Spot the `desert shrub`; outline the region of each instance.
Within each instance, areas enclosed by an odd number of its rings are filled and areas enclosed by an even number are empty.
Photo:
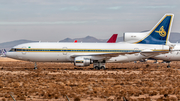
[[[160,98],[158,98],[157,101],[164,101],[162,97]]]
[[[5,97],[4,99],[3,97],[2,101],[6,101]]]
[[[81,98],[78,97],[74,98],[74,101],[80,101],[80,99]]]
[[[147,68],[151,65],[147,64],[146,67]]]
[[[4,97],[6,98],[10,98],[10,95],[9,94],[5,94]]]
[[[155,91],[150,91],[149,94],[149,96],[153,96],[159,94]]]

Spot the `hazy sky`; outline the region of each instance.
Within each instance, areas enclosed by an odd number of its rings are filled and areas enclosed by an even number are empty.
[[[71,38],[78,38],[88,36],[93,36],[100,39],[105,39],[109,38],[112,34],[116,33],[120,36],[125,32],[138,32],[151,29],[161,18],[165,13],[174,13],[175,15],[172,31],[175,32],[180,32],[180,0],[0,0],[0,43],[14,40],[25,39],[39,41],[58,41],[68,37]]]

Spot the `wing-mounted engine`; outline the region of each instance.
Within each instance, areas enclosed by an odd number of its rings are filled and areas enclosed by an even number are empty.
[[[74,65],[77,66],[89,66],[91,63],[91,59],[90,58],[80,57],[75,57],[74,61]]]
[[[123,33],[123,40],[124,42],[133,43],[137,42],[141,40],[147,36],[148,34],[148,32],[138,33],[132,33],[126,32],[128,33]]]

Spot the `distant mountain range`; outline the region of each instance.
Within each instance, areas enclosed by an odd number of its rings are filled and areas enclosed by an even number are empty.
[[[4,49],[8,50],[14,46],[18,45],[19,44],[33,42],[38,42],[36,41],[27,40],[21,39],[23,40],[17,40],[3,43],[0,43],[0,50],[3,49]]]
[[[58,42],[74,42],[76,40],[79,42],[100,42],[98,43],[102,42],[103,42],[103,43],[108,41],[110,39],[98,39],[94,37],[91,36],[87,36],[83,38],[73,38],[75,39],[67,38]],[[117,40],[117,42],[119,42],[123,41],[123,37],[118,37]]]
[[[79,42],[98,42],[98,43],[102,42],[104,43],[108,41],[108,39],[98,39],[94,37],[91,36],[87,36],[83,38],[75,38],[73,39],[69,38],[65,38],[65,39],[58,41],[61,42],[74,42],[74,40],[77,40]],[[19,44],[33,42],[39,42],[37,41],[26,40],[22,39],[24,40],[18,40],[2,43],[0,43],[0,50],[3,49],[4,49],[8,50],[14,46],[15,46]],[[179,42],[180,42],[180,33],[172,32],[171,31],[170,40],[169,38],[170,42],[174,43]],[[123,40],[123,36],[117,38],[117,42],[122,42]]]
[[[79,42],[105,42],[106,40],[97,39],[97,38],[91,36],[87,36],[83,38],[74,38],[76,39],[67,38],[63,40],[59,41],[60,42],[74,42],[76,40]]]

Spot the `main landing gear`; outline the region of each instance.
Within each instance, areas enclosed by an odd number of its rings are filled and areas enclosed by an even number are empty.
[[[164,59],[162,63],[168,63],[167,68],[171,68],[170,63],[172,61],[166,61]]]
[[[159,63],[156,59],[154,63]]]
[[[100,70],[101,69],[105,69],[105,60],[104,60],[100,62],[98,60],[94,60],[93,63],[94,70],[95,69]]]

